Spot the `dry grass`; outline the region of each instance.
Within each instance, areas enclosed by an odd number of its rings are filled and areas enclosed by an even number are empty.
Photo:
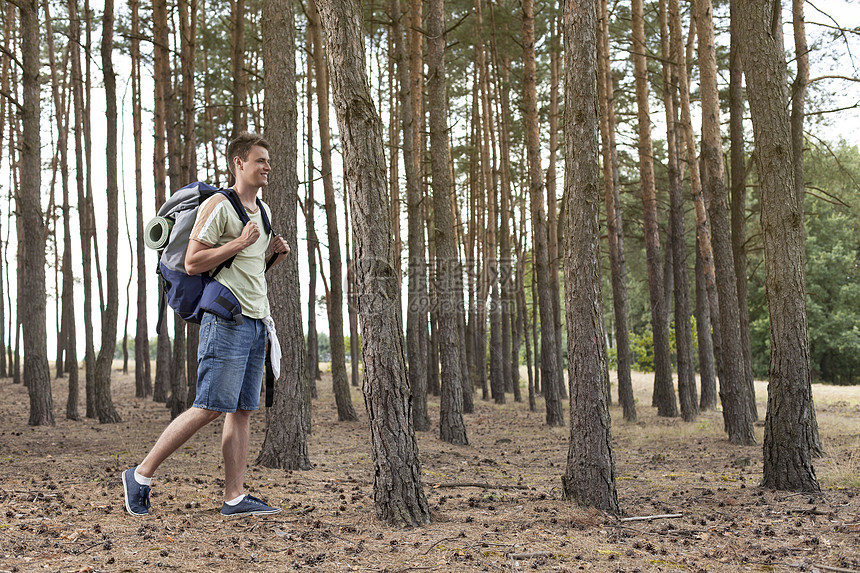
[[[705,413],[694,423],[658,418],[650,406],[650,374],[633,376],[640,420],[635,424],[623,423],[618,405],[611,407],[617,488],[622,509],[626,515],[684,514],[678,519],[622,524],[601,512],[575,507],[561,499],[560,479],[566,460],[569,429],[545,427],[542,400],[537,413],[512,400],[500,407],[476,398],[476,412],[465,417],[471,445],[456,448],[438,441],[435,430],[418,436],[425,490],[432,514],[430,526],[404,530],[385,526],[375,519],[367,422],[360,391],[353,387],[353,400],[361,418],[358,423],[337,423],[329,376],[319,383],[320,398],[314,402],[314,432],[308,440],[313,469],[302,473],[251,466],[247,480],[250,491],[284,508],[281,515],[258,519],[222,520],[217,511],[221,503],[220,423],[204,429],[163,465],[154,483],[153,515],[139,520],[125,515],[118,472],[139,460],[169,419],[162,405],[133,398],[133,376],[116,375],[113,395],[124,422],[111,426],[58,419],[56,428],[26,427],[27,390],[0,379],[0,571],[232,571],[275,573],[285,571],[574,571],[623,572],[680,571],[720,573],[811,570],[818,565],[860,570],[860,486],[857,482],[860,423],[856,410],[856,389],[815,388],[822,436],[829,457],[815,463],[825,491],[819,497],[758,489],[761,472],[761,447],[735,447],[725,440],[720,412]],[[252,428],[251,456],[258,451],[263,438],[263,416],[255,417]],[[475,488],[461,484],[522,485],[528,489]],[[433,428],[438,426],[438,398],[429,399]],[[64,404],[63,381],[55,383],[55,404]],[[765,386],[758,383],[760,413],[764,412]]]

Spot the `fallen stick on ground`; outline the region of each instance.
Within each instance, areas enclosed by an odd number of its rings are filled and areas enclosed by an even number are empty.
[[[834,567],[819,564],[815,564],[813,567],[821,569],[826,571],[830,571],[838,573],[860,573],[857,570],[844,568]]]
[[[529,486],[519,485],[496,485],[487,483],[473,482],[453,482],[451,483],[432,484],[432,488],[445,488],[468,487],[473,487],[487,489],[513,489],[526,490],[530,489]]]
[[[673,518],[679,518],[683,516],[683,514],[680,513],[676,514],[666,514],[643,516],[622,518],[618,520],[621,522],[646,521],[651,521],[656,519]]]

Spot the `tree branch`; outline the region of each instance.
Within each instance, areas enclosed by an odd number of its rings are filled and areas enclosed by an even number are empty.
[[[17,100],[13,94],[4,90],[0,89],[0,95],[4,96],[8,101],[16,106],[19,112],[23,112],[24,110],[23,106]]]
[[[14,62],[18,65],[18,67],[23,69],[23,65],[21,61],[17,58],[15,54],[9,50],[4,46],[0,45],[0,52],[6,55]]]
[[[860,108],[860,100],[854,104],[849,106],[827,110],[820,110],[806,113],[806,116],[818,115],[822,115],[830,113],[834,113],[853,109]]]
[[[809,80],[809,84],[819,81],[827,79],[835,79],[854,82],[860,82],[860,78],[850,77],[851,76],[833,75],[823,75],[825,76],[820,76]]]

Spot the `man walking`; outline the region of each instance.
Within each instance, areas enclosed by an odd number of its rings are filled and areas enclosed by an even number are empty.
[[[234,322],[206,312],[201,322],[198,351],[198,380],[195,403],[171,422],[139,465],[122,472],[126,510],[133,515],[148,515],[150,506],[149,496],[152,477],[161,463],[204,426],[225,414],[222,443],[225,472],[225,500],[220,512],[226,516],[267,515],[282,511],[244,493],[244,478],[247,459],[251,413],[258,409],[269,328],[274,328],[270,318],[265,275],[268,252],[276,256],[273,264],[280,262],[291,250],[280,234],[272,237],[260,230],[264,228],[262,208],[271,221],[269,206],[255,200],[258,190],[267,185],[270,171],[269,144],[257,134],[242,133],[227,146],[228,167],[235,178],[234,190],[251,220],[244,226],[227,198],[218,192],[201,204],[186,252],[185,269],[189,275],[207,273],[234,256],[233,263],[218,273],[217,280],[231,291],[241,303],[242,321]]]

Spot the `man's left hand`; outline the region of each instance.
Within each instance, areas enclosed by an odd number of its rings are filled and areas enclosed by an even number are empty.
[[[279,256],[284,256],[288,255],[291,251],[290,247],[284,238],[279,234],[274,237],[274,238],[271,244],[272,253]]]

